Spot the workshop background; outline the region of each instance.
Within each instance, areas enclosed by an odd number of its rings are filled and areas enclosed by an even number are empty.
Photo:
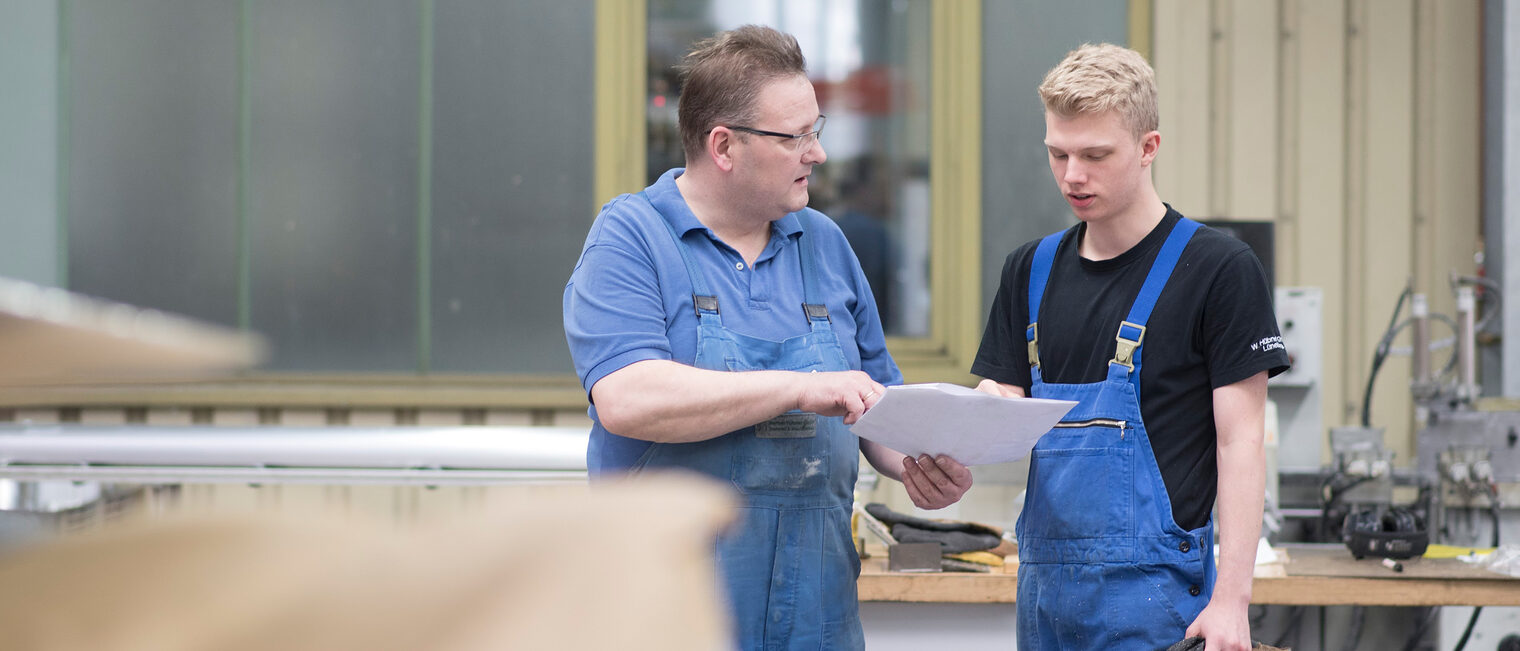
[[[1454,545],[1520,536],[1520,461],[1511,434],[1520,422],[1520,343],[1520,303],[1506,287],[1520,282],[1520,191],[1510,187],[1520,161],[1520,2],[1513,0],[768,0],[122,0],[9,0],[0,13],[0,276],[191,317],[262,336],[271,353],[262,366],[210,382],[0,387],[0,421],[23,426],[590,427],[560,327],[560,294],[598,207],[615,194],[637,190],[680,161],[671,66],[696,37],[749,22],[768,23],[798,36],[829,122],[815,203],[846,229],[879,296],[891,348],[910,382],[974,383],[968,371],[1006,252],[1073,222],[1046,167],[1038,80],[1069,50],[1085,42],[1126,43],[1151,59],[1160,85],[1162,149],[1154,173],[1160,195],[1185,215],[1232,229],[1255,248],[1276,283],[1278,316],[1295,369],[1271,382],[1270,505],[1283,540],[1313,539],[1321,513],[1352,504],[1432,503]],[[483,487],[432,490],[420,485],[360,489],[211,482],[184,485],[185,500],[204,510],[362,508],[404,520],[478,504]],[[1265,640],[1298,626],[1297,649],[1319,649],[1358,632],[1366,649],[1402,644],[1420,618],[1390,607],[1368,615],[1339,607],[1313,621],[1285,606],[1252,610]],[[0,509],[66,516],[32,519],[28,531],[100,521],[113,491],[0,482]],[[969,622],[1012,640],[1011,608],[867,605],[867,634],[875,649],[910,643],[919,634],[886,620]],[[1012,527],[1023,485],[1024,463],[982,468],[967,500],[940,514]],[[1516,608],[1487,609],[1469,648],[1489,648],[1520,627]],[[1445,608],[1423,648],[1451,649],[1471,609]],[[865,476],[868,497],[910,511],[901,490]],[[1323,497],[1327,480],[1351,477],[1340,502]],[[1461,492],[1481,481],[1496,487],[1492,497]]]

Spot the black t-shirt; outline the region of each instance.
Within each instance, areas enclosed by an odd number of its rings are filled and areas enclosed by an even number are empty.
[[[1244,242],[1204,225],[1192,236],[1150,316],[1141,352],[1141,412],[1177,524],[1188,531],[1206,523],[1217,493],[1216,433],[1211,390],[1249,378],[1264,370],[1276,376],[1290,365],[1273,313],[1271,291],[1261,264]],[[1089,383],[1103,381],[1115,352],[1117,328],[1127,315],[1158,252],[1181,215],[1168,206],[1164,219],[1139,244],[1117,257],[1097,262],[1080,258],[1077,249],[1086,224],[1078,224],[1065,232],[1056,254],[1042,303],[1038,332],[1042,378],[1050,383]],[[1031,379],[1025,332],[1028,322],[1028,279],[1037,240],[1023,245],[1007,257],[972,374],[1029,389]]]

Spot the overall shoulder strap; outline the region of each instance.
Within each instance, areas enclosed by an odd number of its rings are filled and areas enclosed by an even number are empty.
[[[641,191],[637,195],[650,205],[670,234],[683,260],[693,287],[693,303],[696,313],[700,317],[705,313],[716,314],[720,311],[717,297],[710,292],[705,281],[705,277],[693,258],[687,246],[673,225],[650,200],[646,192]]]
[[[831,321],[827,306],[823,303],[818,285],[818,276],[817,255],[815,249],[815,240],[811,234],[813,226],[817,219],[804,210],[797,213],[802,229],[798,243],[804,294],[804,302],[802,307],[808,321]]]
[[[1116,336],[1117,341],[1115,357],[1110,363],[1126,366],[1132,374],[1140,367],[1140,351],[1145,335],[1147,322],[1183,251],[1200,224],[1184,217],[1177,222],[1162,246],[1148,273],[1143,285],[1125,320],[1121,323]]]
[[[1043,238],[1037,247],[1032,261],[1028,286],[1028,323],[1026,327],[1026,336],[1029,364],[1037,369],[1040,365],[1038,354],[1038,322],[1040,307],[1044,292],[1048,283],[1055,255],[1061,240],[1066,231],[1059,231]]]

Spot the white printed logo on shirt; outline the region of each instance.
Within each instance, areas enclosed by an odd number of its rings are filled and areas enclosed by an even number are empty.
[[[1281,335],[1263,338],[1249,346],[1253,352],[1268,352],[1274,350],[1284,349],[1285,348]]]

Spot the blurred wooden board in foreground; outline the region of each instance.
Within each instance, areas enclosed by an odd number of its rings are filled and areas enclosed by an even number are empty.
[[[166,313],[88,297],[58,289],[0,277],[0,360],[0,386],[33,386],[191,379],[256,365],[264,355],[264,343],[256,336]]]
[[[385,520],[249,516],[237,519],[151,520],[122,525],[0,555],[0,627],[7,647],[46,651],[69,649],[182,651],[325,650],[338,649],[463,651],[509,649],[711,650],[733,646],[713,556],[715,536],[731,522],[736,501],[718,484],[688,476],[651,476],[633,482],[564,488],[529,499],[489,503],[457,517],[400,528]]]

